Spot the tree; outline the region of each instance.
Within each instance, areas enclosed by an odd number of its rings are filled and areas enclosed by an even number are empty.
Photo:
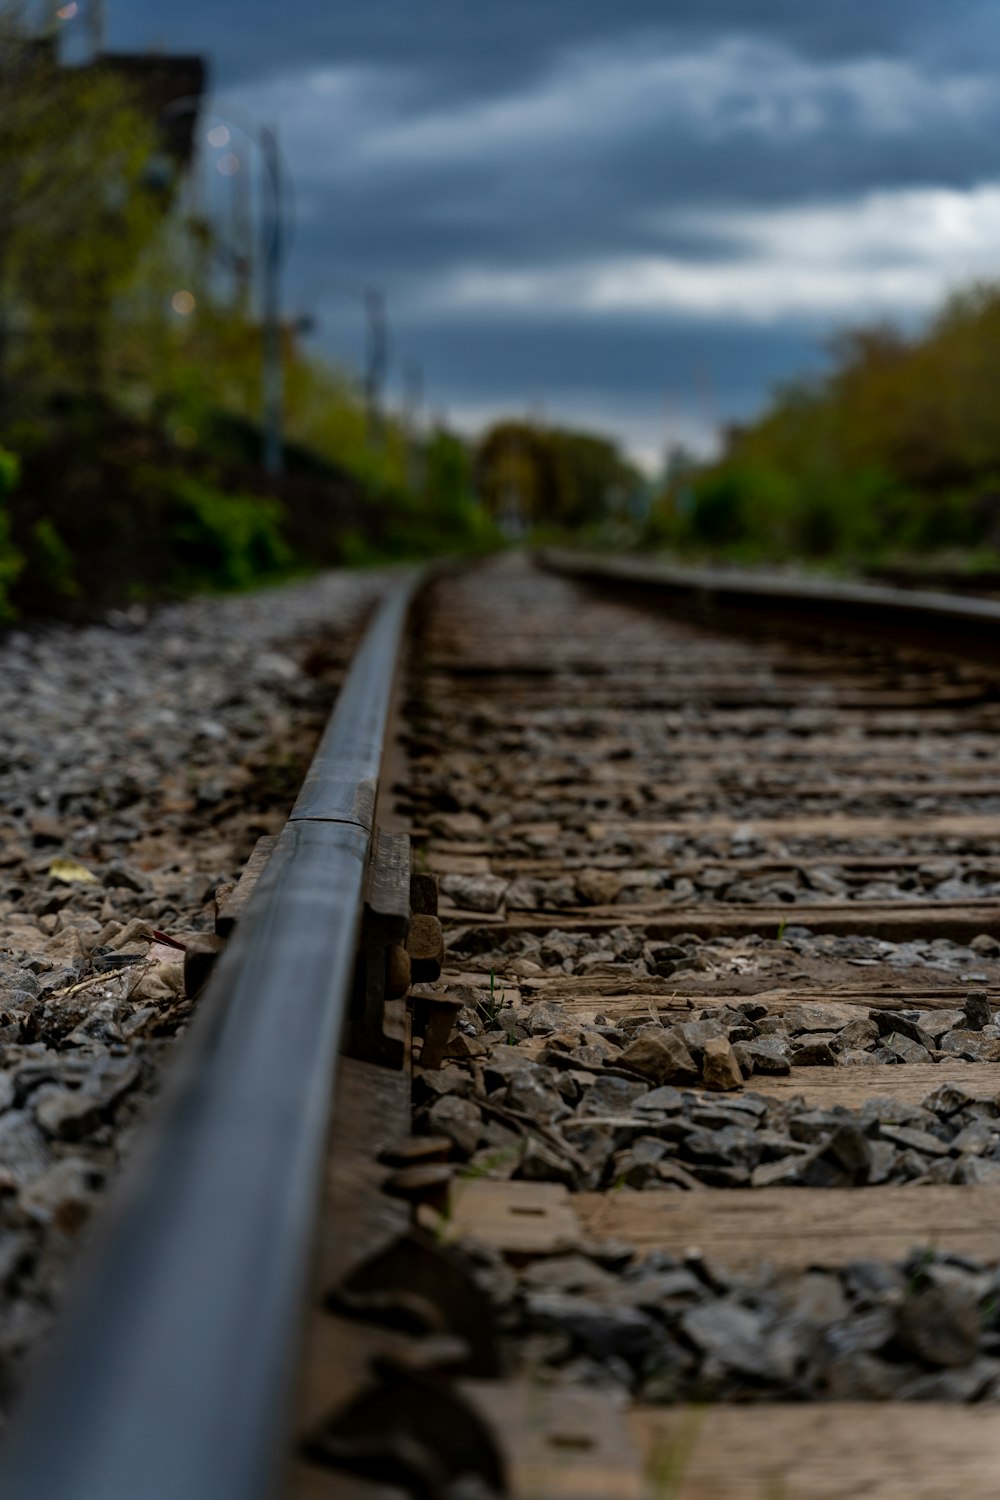
[[[616,443],[598,435],[569,429],[541,427],[526,422],[504,421],[491,428],[480,442],[476,457],[477,486],[491,514],[508,525],[551,525],[573,528],[624,513],[641,480],[638,471],[624,459]]]
[[[156,147],[155,130],[135,104],[126,81],[105,67],[67,68],[60,66],[53,39],[29,33],[23,8],[12,0],[0,0],[0,321],[0,423],[11,418],[13,391],[18,390],[20,408],[41,406],[55,394],[91,394],[103,390],[105,344],[111,307],[162,215],[161,195],[147,175]]]

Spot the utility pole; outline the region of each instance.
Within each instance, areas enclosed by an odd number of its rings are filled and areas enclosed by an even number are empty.
[[[263,283],[262,292],[263,374],[262,398],[264,438],[263,456],[265,472],[273,478],[283,473],[283,414],[284,392],[281,316],[281,275],[283,251],[283,232],[281,158],[274,128],[264,126],[259,132],[259,144],[267,180],[262,197],[271,209],[263,215],[261,255]]]
[[[417,495],[422,491],[424,478],[419,426],[424,399],[424,383],[422,367],[417,361],[409,361],[404,368],[404,392],[403,421],[407,450],[406,458],[407,486],[412,494]]]
[[[86,34],[89,51],[94,58],[103,53],[106,30],[106,7],[105,0],[88,0],[85,21]]]
[[[267,474],[275,478],[284,471],[283,430],[284,381],[281,315],[281,277],[286,244],[286,218],[283,161],[275,128],[260,125],[248,111],[229,106],[225,113],[215,106],[209,111],[228,126],[235,128],[258,147],[262,168],[260,228],[262,356],[262,463]],[[199,114],[203,101],[193,95],[173,100],[160,114],[164,122],[181,113]]]
[[[364,297],[367,325],[367,347],[364,386],[369,448],[374,452],[381,450],[384,440],[384,431],[381,404],[381,394],[388,357],[388,339],[384,293],[377,287],[365,287]]]

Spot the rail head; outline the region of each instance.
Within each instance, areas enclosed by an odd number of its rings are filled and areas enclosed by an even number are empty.
[[[0,1494],[7,1500],[260,1500],[272,1494],[286,1454],[288,1407],[340,1035],[351,992],[372,836],[374,802],[408,609],[421,578],[408,575],[377,609],[352,664],[304,789],[217,967],[162,1099],[115,1194],[50,1350],[0,1454]]]
[[[978,631],[990,637],[1000,634],[1000,602],[988,599],[961,597],[939,592],[789,576],[785,574],[677,566],[631,557],[606,558],[566,549],[542,549],[536,557],[542,567],[581,580],[645,588],[680,596],[707,598],[739,606],[780,607],[817,617],[835,614],[942,629],[969,636]]]

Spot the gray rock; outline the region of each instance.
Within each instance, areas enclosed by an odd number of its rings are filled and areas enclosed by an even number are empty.
[[[963,1008],[966,1030],[980,1031],[992,1022],[992,1011],[988,994],[984,992],[970,992],[966,997]]]
[[[760,1149],[762,1161],[771,1162],[791,1157],[800,1157],[808,1154],[810,1148],[808,1144],[794,1140],[780,1131],[760,1127],[755,1136]]]
[[[965,1018],[963,1010],[944,1010],[922,1011],[921,1016],[921,1024],[923,1028],[933,1040],[935,1045],[939,1045],[940,1038],[947,1032],[964,1026]]]
[[[579,1108],[579,1113],[597,1116],[612,1116],[627,1113],[635,1101],[649,1092],[644,1084],[613,1076],[598,1076],[593,1085],[586,1093]]]
[[[899,1154],[890,1140],[876,1139],[869,1142],[871,1164],[868,1179],[869,1185],[879,1185],[888,1181],[892,1178]]]
[[[7,1110],[0,1118],[0,1176],[19,1186],[28,1184],[47,1170],[51,1164],[51,1154],[44,1138],[29,1114],[21,1110]]]
[[[938,1046],[941,1050],[969,1060],[987,1062],[1000,1060],[1000,1039],[990,1038],[981,1031],[965,1029],[955,1029],[941,1036]]]
[[[95,1101],[99,1109],[105,1114],[111,1112],[124,1096],[134,1090],[141,1081],[141,1068],[138,1060],[134,1055],[120,1056],[102,1054],[95,1062],[83,1081],[82,1086]]]
[[[701,1184],[707,1187],[727,1189],[744,1188],[751,1185],[751,1174],[748,1168],[738,1166],[706,1163],[693,1166],[691,1170]]]
[[[637,1097],[632,1106],[635,1111],[643,1113],[651,1112],[677,1115],[683,1108],[683,1096],[677,1088],[670,1086],[661,1086]]]
[[[834,1048],[838,1053],[848,1050],[866,1050],[875,1045],[879,1036],[878,1028],[874,1022],[865,1018],[859,1018],[850,1022],[838,1032]]]
[[[982,1156],[1000,1143],[1000,1134],[990,1129],[987,1122],[980,1120],[973,1120],[953,1137],[949,1144],[950,1151],[956,1156],[965,1153],[975,1156]]]
[[[472,1101],[456,1095],[445,1095],[433,1104],[427,1113],[432,1133],[447,1136],[463,1158],[470,1157],[482,1141],[483,1127],[479,1109]]]
[[[48,1137],[68,1141],[80,1140],[94,1130],[100,1122],[100,1102],[83,1090],[62,1088],[54,1084],[44,1084],[32,1094],[32,1108],[37,1123]]]
[[[793,1114],[788,1122],[788,1132],[793,1140],[813,1144],[826,1141],[845,1119],[849,1119],[850,1115],[844,1110],[800,1109]]]
[[[735,1125],[756,1127],[759,1120],[741,1108],[742,1101],[739,1095],[720,1095],[702,1096],[689,1094],[686,1114],[692,1124],[713,1131]]]
[[[521,1283],[528,1291],[552,1291],[601,1299],[613,1297],[619,1284],[618,1278],[599,1266],[590,1257],[579,1254],[568,1254],[535,1260],[526,1265],[521,1274]]]
[[[902,1037],[910,1040],[926,1050],[933,1046],[933,1037],[918,1023],[902,1012],[895,1010],[873,1008],[869,1013],[869,1018],[877,1027],[880,1037],[891,1039],[889,1044],[894,1045],[894,1040]]]
[[[903,1401],[928,1401],[966,1404],[979,1400],[990,1386],[1000,1379],[1000,1360],[981,1358],[962,1368],[947,1368],[920,1375],[909,1381],[895,1392],[895,1399]]]
[[[617,1153],[612,1159],[610,1178],[614,1184],[621,1184],[634,1188],[641,1188],[651,1181],[658,1181],[657,1165],[667,1153],[667,1143],[654,1137],[642,1136],[637,1139],[624,1151]]]
[[[19,1009],[30,1005],[39,994],[39,982],[35,974],[12,958],[0,953],[0,1000],[4,1005]]]
[[[898,1268],[884,1261],[859,1259],[848,1262],[841,1273],[844,1284],[849,1294],[857,1305],[863,1307],[879,1302],[893,1303],[904,1289],[907,1281]]]
[[[656,1328],[650,1318],[635,1308],[624,1305],[609,1305],[584,1297],[577,1297],[553,1291],[527,1293],[526,1304],[529,1315],[536,1328],[566,1333],[577,1348],[599,1360],[619,1358],[629,1363],[639,1363],[646,1357],[656,1341]]]
[[[648,1032],[639,1037],[620,1055],[619,1064],[656,1085],[696,1082],[699,1077],[698,1068],[681,1035],[685,1028],[670,1031]]]
[[[439,1069],[426,1071],[419,1074],[414,1082],[418,1102],[431,1098],[453,1095],[464,1096],[472,1091],[472,1081],[465,1069],[455,1065],[447,1065]]]
[[[956,1163],[951,1181],[964,1184],[1000,1184],[1000,1162],[976,1157],[964,1157]]]
[[[896,1366],[867,1352],[837,1354],[825,1361],[822,1368],[822,1391],[829,1399],[837,1401],[888,1401],[917,1376],[919,1368],[912,1366]]]
[[[803,1185],[813,1187],[845,1187],[866,1183],[869,1177],[872,1163],[869,1141],[853,1121],[844,1121],[831,1135],[827,1141],[817,1146],[806,1156],[800,1159],[798,1178]]]
[[[707,1039],[704,1044],[702,1062],[702,1081],[706,1089],[723,1092],[742,1088],[743,1076],[729,1041],[723,1037]]]
[[[843,1320],[826,1327],[825,1342],[830,1352],[839,1357],[861,1353],[871,1354],[880,1352],[896,1334],[896,1327],[893,1311],[887,1306],[877,1306],[861,1314],[854,1313]]]
[[[699,1177],[685,1168],[678,1162],[664,1158],[658,1163],[656,1169],[659,1182],[669,1188],[678,1188],[684,1190],[690,1190],[697,1189],[703,1185]],[[647,1182],[647,1187],[652,1185]]]
[[[69,1156],[58,1161],[20,1190],[17,1204],[25,1217],[42,1225],[52,1225],[66,1233],[76,1233],[89,1217],[96,1200],[95,1189],[99,1186],[103,1176],[89,1161]]]
[[[811,1037],[792,1046],[789,1059],[792,1066],[836,1066],[838,1056],[833,1052],[830,1042],[821,1038]]]
[[[568,1022],[572,1024],[571,1019],[563,1009],[551,1003],[543,1003],[532,1007],[528,1017],[528,1026],[532,1036],[542,1036],[565,1030]]]
[[[136,893],[143,894],[149,891],[150,887],[149,879],[144,873],[133,868],[122,861],[114,861],[106,867],[104,878],[105,886],[112,888],[122,888]]]
[[[753,1188],[764,1188],[776,1186],[800,1186],[799,1166],[803,1158],[798,1154],[775,1158],[761,1163],[752,1170],[750,1182]]]
[[[515,1074],[508,1085],[504,1101],[508,1107],[535,1118],[550,1122],[566,1117],[571,1111],[557,1089],[550,1085],[544,1075],[540,1077],[525,1070]]]
[[[696,1349],[726,1368],[748,1377],[765,1381],[786,1381],[791,1378],[794,1368],[784,1349],[769,1339],[765,1321],[759,1314],[730,1300],[719,1299],[688,1310],[681,1318],[679,1326],[684,1335]]]
[[[649,1127],[647,1122],[634,1122],[634,1131],[622,1131],[622,1127],[630,1122],[611,1123],[605,1118],[592,1121],[578,1118],[565,1122],[562,1128],[563,1134],[594,1179],[593,1186],[597,1186],[607,1161],[614,1151],[623,1147]]]
[[[929,1050],[907,1037],[898,1035],[886,1040],[887,1044],[894,1055],[902,1063],[926,1063],[931,1061],[931,1056]]]
[[[882,1123],[880,1127],[880,1133],[883,1138],[906,1150],[912,1150],[931,1157],[944,1157],[950,1155],[950,1146],[929,1132],[909,1127]]]
[[[524,1143],[519,1161],[514,1166],[511,1174],[514,1178],[531,1181],[557,1182],[569,1187],[576,1186],[576,1171],[568,1160],[545,1142],[530,1136]]]
[[[678,1309],[704,1299],[706,1290],[703,1283],[686,1268],[678,1267],[667,1270],[640,1270],[636,1276],[619,1280],[614,1293],[615,1300],[625,1302],[644,1311],[662,1314],[666,1311]]]
[[[906,1296],[896,1311],[896,1337],[902,1348],[930,1365],[949,1368],[971,1364],[978,1352],[981,1327],[978,1300],[972,1292],[953,1284],[946,1286],[930,1286]]]
[[[756,1132],[744,1126],[732,1125],[713,1131],[696,1128],[690,1131],[679,1145],[679,1152],[684,1160],[707,1165],[726,1167],[738,1166],[751,1169],[759,1162],[762,1152],[762,1145]]]
[[[803,1033],[839,1033],[852,1019],[838,1006],[810,1003],[811,1004],[789,1007],[780,1018],[783,1029],[790,1035],[799,1035]]]
[[[458,907],[473,911],[492,913],[500,908],[509,883],[498,876],[485,874],[481,875],[445,875],[440,882],[441,892]]]
[[[738,1064],[742,1072],[748,1076],[753,1073],[780,1076],[790,1073],[789,1050],[788,1043],[781,1037],[776,1035],[733,1043],[733,1050]]]
[[[682,1023],[677,1029],[680,1033],[686,1046],[699,1064],[707,1041],[720,1039],[728,1040],[728,1028],[717,1020],[711,1019],[703,1019]]]
[[[14,1280],[31,1259],[33,1250],[33,1239],[27,1232],[2,1229],[0,1233],[0,1290],[7,1291]]]
[[[813,1326],[822,1327],[839,1322],[849,1316],[850,1310],[848,1302],[838,1277],[831,1273],[820,1271],[809,1271],[789,1276],[781,1285],[783,1299],[790,1315]]]

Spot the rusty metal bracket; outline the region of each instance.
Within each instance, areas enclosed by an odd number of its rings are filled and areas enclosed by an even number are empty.
[[[425,983],[437,980],[440,976],[444,954],[443,928],[438,918],[438,885],[436,876],[427,872],[416,872],[411,875],[410,888],[411,922],[406,946],[409,957],[412,981]]]
[[[437,878],[425,873],[411,873],[408,835],[379,829],[374,832],[368,873],[354,997],[348,1026],[346,1052],[352,1057],[397,1068],[403,1065],[405,1027],[403,1001],[412,982],[437,979],[443,960],[443,931],[437,916]],[[425,1021],[427,1010],[418,1005],[418,1027]],[[443,1051],[446,1035],[439,1042]]]
[[[367,877],[354,995],[347,1029],[346,1050],[349,1056],[401,1069],[405,1054],[405,1013],[402,998],[409,986],[409,966],[400,962],[410,927],[410,852],[407,834],[374,831]]]

